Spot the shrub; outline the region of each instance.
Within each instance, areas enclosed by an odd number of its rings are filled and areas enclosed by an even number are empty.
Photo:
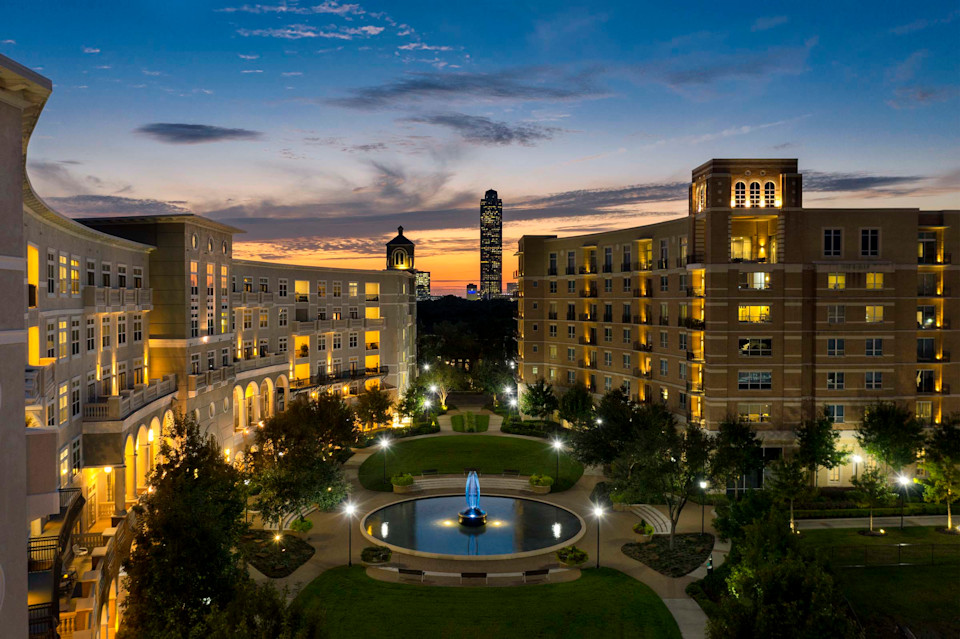
[[[568,546],[556,551],[556,556],[560,562],[570,565],[575,565],[585,563],[588,559],[588,554],[575,546]]]
[[[392,551],[390,548],[383,546],[367,546],[361,552],[361,561],[368,563],[382,563],[389,562],[392,556]]]
[[[412,474],[408,473],[401,473],[396,474],[391,477],[391,481],[392,485],[397,486],[409,486],[414,483],[414,479]]]
[[[357,444],[357,448],[364,448],[373,445],[377,445],[379,438],[384,435],[388,435],[392,439],[396,439],[436,433],[440,431],[439,424],[431,418],[425,421],[419,421],[408,427],[383,429],[376,431],[370,431],[364,434],[367,436]]]
[[[530,476],[529,481],[532,486],[546,486],[548,487],[553,485],[555,481],[553,477],[547,475],[541,474],[534,474]]]
[[[313,522],[302,517],[297,518],[289,524],[290,531],[303,534],[309,532],[313,526]]]
[[[633,530],[636,534],[647,535],[652,535],[654,532],[654,527],[646,522],[643,518],[633,526]]]
[[[530,420],[524,421],[519,418],[514,416],[504,421],[501,427],[501,431],[510,434],[514,434],[546,438],[555,433],[565,431],[559,423],[551,421]]]

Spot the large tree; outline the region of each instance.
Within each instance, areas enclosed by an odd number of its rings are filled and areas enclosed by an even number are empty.
[[[892,490],[886,476],[877,468],[866,470],[850,480],[855,490],[850,493],[854,501],[858,506],[869,509],[869,530],[873,532],[873,509],[888,505],[895,499],[896,495]]]
[[[862,422],[857,429],[856,437],[860,445],[866,452],[885,464],[887,468],[899,472],[902,468],[915,462],[923,442],[923,425],[907,408],[892,402],[881,402],[865,407]]]
[[[128,595],[124,602],[123,637],[187,637],[214,605],[224,607],[231,601],[238,585],[246,576],[240,565],[236,549],[245,525],[242,519],[244,507],[243,494],[239,487],[240,472],[230,465],[212,437],[202,436],[194,418],[179,415],[163,430],[157,464],[149,477],[150,488],[137,510],[139,519],[131,555],[125,563]]]
[[[495,405],[500,395],[512,393],[516,385],[512,371],[504,360],[484,359],[474,365],[470,372],[471,383],[474,389],[492,396]]]
[[[313,400],[302,395],[289,404],[286,410],[266,420],[262,428],[256,429],[255,443],[249,447],[246,457],[251,478],[262,488],[256,498],[256,504],[263,520],[276,524],[288,513],[302,513],[312,504],[316,504],[322,509],[332,507],[345,497],[347,489],[339,461],[345,449],[357,442],[358,434],[353,411],[339,396],[323,393]]]
[[[617,489],[647,495],[658,503],[665,504],[671,524],[669,542],[670,550],[674,548],[676,527],[683,509],[692,496],[699,494],[699,481],[709,469],[710,457],[714,443],[699,427],[689,424],[682,428],[678,426],[673,415],[660,405],[645,405],[636,411],[635,419],[638,424],[637,437],[626,445],[612,465],[612,477]]]
[[[420,377],[428,393],[435,394],[440,407],[445,410],[446,408],[446,401],[449,393],[461,386],[463,382],[463,375],[462,371],[441,362],[430,364],[430,369],[422,373]]]
[[[523,412],[541,419],[545,419],[553,413],[558,407],[558,402],[552,386],[546,382],[542,377],[533,384],[528,386],[526,390],[520,398],[520,407]]]
[[[427,400],[427,390],[421,378],[419,378],[408,386],[398,401],[396,407],[397,412],[402,416],[411,418],[423,414],[429,410],[425,405],[425,400]]]
[[[559,406],[559,416],[572,424],[576,428],[582,428],[588,426],[594,415],[594,405],[592,395],[582,382],[578,382],[564,393],[560,399]]]
[[[358,397],[355,406],[356,416],[363,425],[369,427],[374,427],[385,424],[390,420],[390,412],[393,407],[393,403],[388,393],[378,388],[367,390]]]
[[[809,490],[809,483],[807,467],[800,461],[796,459],[791,460],[779,459],[772,466],[773,473],[769,489],[779,501],[789,503],[789,523],[791,532],[795,532],[794,505],[795,501],[807,495]]]
[[[762,451],[760,442],[750,425],[745,421],[734,416],[729,416],[720,422],[716,439],[716,452],[714,463],[716,475],[734,483],[736,493],[738,498],[740,494],[736,481],[741,480],[746,491],[746,477],[752,471],[763,469]]]
[[[621,454],[625,446],[637,438],[640,421],[637,417],[639,405],[631,400],[621,387],[610,391],[604,395],[596,409],[596,417],[574,429],[570,437],[572,448],[572,455],[580,462],[587,465],[608,465]]]
[[[960,428],[958,424],[960,416],[953,416],[936,429],[926,445],[922,464],[927,476],[924,482],[924,499],[929,502],[945,502],[947,507],[947,529],[953,528],[951,504],[960,495]]]
[[[798,448],[797,459],[809,469],[813,479],[814,486],[818,486],[818,471],[820,467],[831,469],[843,464],[849,452],[838,448],[840,432],[833,429],[833,422],[824,412],[820,412],[815,420],[805,420],[796,430]]]

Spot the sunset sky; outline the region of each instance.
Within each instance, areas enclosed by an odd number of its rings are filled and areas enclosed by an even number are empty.
[[[55,88],[30,145],[28,172],[36,191],[55,208],[72,216],[194,212],[246,229],[234,248],[239,257],[382,269],[385,243],[401,223],[417,247],[419,268],[432,271],[434,292],[462,294],[465,282],[479,282],[479,202],[485,190],[495,188],[504,202],[505,283],[516,267],[516,240],[524,233],[568,234],[642,224],[683,214],[690,169],[713,157],[798,157],[804,174],[806,206],[897,206],[960,209],[960,12],[956,2],[858,3],[725,4],[620,2],[297,2],[258,4],[206,1],[58,3],[6,2],[0,24],[0,52],[52,79]]]

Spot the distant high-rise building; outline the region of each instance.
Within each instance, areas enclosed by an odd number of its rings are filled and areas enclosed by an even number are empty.
[[[496,297],[502,294],[502,202],[498,197],[497,191],[491,189],[486,192],[481,204],[480,247],[480,284],[479,295],[484,298]]]
[[[466,296],[468,300],[476,300],[479,298],[477,285],[473,283],[469,283],[466,287]]]
[[[518,295],[518,282],[509,282],[506,286],[506,295],[512,299],[516,299]]]
[[[416,296],[418,301],[430,300],[431,296],[431,273],[428,271],[421,271],[417,270],[415,274]]]

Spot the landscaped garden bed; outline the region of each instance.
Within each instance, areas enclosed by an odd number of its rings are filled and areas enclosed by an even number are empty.
[[[705,563],[713,549],[714,539],[712,534],[686,533],[675,535],[675,546],[673,550],[669,550],[669,535],[654,535],[650,541],[645,543],[627,543],[622,548],[622,552],[631,558],[641,562],[667,577],[681,577],[691,572]]]
[[[243,557],[260,572],[269,578],[282,578],[291,574],[313,556],[315,550],[313,546],[296,536],[289,534],[282,534],[279,541],[276,538],[277,532],[265,530],[250,530],[240,540],[240,551]]]

